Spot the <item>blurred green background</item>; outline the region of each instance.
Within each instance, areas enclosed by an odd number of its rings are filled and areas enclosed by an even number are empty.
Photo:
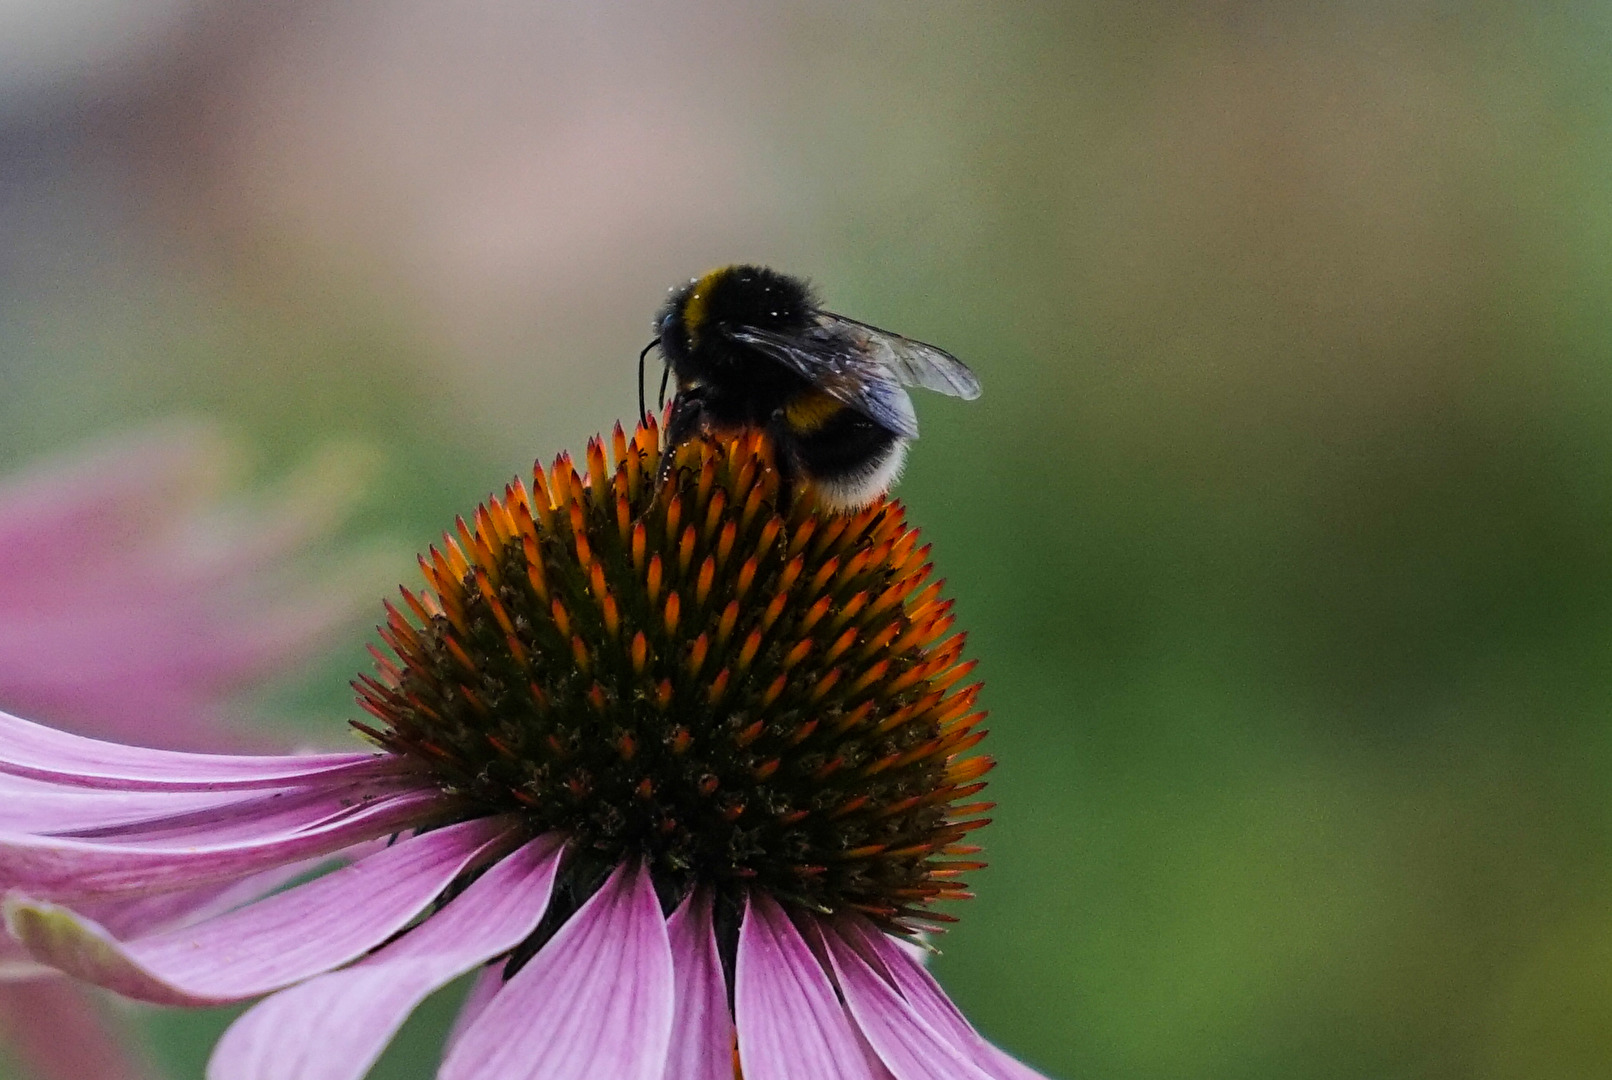
[[[352,530],[416,549],[512,474],[635,411],[634,360],[666,287],[717,262],[760,261],[811,277],[834,309],[944,345],[976,367],[987,391],[975,406],[923,397],[924,433],[899,492],[932,541],[988,685],[997,821],[984,835],[992,861],[936,969],[983,1031],[1052,1075],[1073,1078],[1565,1078],[1612,1076],[1612,7],[1599,3],[1013,3],[499,4],[38,0],[1,11],[0,165],[0,465],[175,411],[217,418],[246,438],[257,472],[273,478],[327,439],[370,443],[385,463]],[[279,703],[327,735],[352,713],[345,678],[365,662],[357,639]],[[160,1062],[194,1078],[227,1014],[140,1013]],[[436,1001],[376,1070],[386,1080],[429,1076],[452,1001]]]

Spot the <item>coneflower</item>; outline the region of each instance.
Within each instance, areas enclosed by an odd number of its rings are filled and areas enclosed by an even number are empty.
[[[608,1077],[629,1080],[1034,1077],[974,1033],[916,959],[909,940],[953,917],[932,904],[967,895],[960,876],[981,866],[970,834],[985,822],[977,688],[919,538],[894,502],[831,516],[802,496],[780,513],[778,480],[760,434],[680,447],[670,481],[657,492],[658,434],[649,426],[589,444],[584,477],[564,458],[483,506],[421,561],[429,587],[388,608],[376,675],[358,681],[364,732],[383,753],[260,758],[161,753],[78,739],[9,718],[0,723],[0,768],[21,794],[0,811],[0,868],[10,928],[36,958],[144,1001],[202,1006],[270,994],[226,1032],[208,1069],[215,1080],[361,1077],[417,1002],[459,975],[482,969],[440,1067],[445,1080]],[[300,886],[232,908],[226,894],[271,888],[283,875],[354,848],[357,860]],[[143,933],[142,912],[193,913],[184,929]]]

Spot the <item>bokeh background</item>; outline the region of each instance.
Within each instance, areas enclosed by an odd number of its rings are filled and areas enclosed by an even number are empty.
[[[944,345],[978,369],[987,391],[976,405],[921,399],[924,432],[900,492],[931,539],[988,684],[998,821],[985,834],[992,860],[936,968],[983,1031],[1054,1076],[1092,1078],[1568,1078],[1612,1076],[1612,10],[1599,2],[1011,3],[998,0],[682,3],[7,0],[0,21],[0,467],[174,413],[217,421],[244,439],[248,477],[277,478],[329,443],[366,446],[379,462],[351,531],[395,540],[397,578],[444,524],[520,470],[635,411],[634,358],[667,287],[717,262],[760,261],[812,277],[834,309]],[[364,643],[358,634],[274,703],[308,738],[337,738]],[[192,1079],[230,1013],[137,1013],[161,1067]],[[452,1000],[430,1005],[375,1073],[387,1080],[429,1076]]]

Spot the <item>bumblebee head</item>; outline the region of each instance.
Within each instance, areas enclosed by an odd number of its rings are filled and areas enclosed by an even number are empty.
[[[730,265],[712,270],[673,292],[656,325],[663,352],[674,369],[708,352],[714,337],[711,330],[722,325],[741,325],[781,330],[804,326],[815,304],[806,282],[756,265]]]

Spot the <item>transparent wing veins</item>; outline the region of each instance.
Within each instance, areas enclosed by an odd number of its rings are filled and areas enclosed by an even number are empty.
[[[965,364],[936,347],[829,312],[817,312],[815,325],[803,334],[782,334],[750,326],[728,327],[725,332],[732,340],[751,346],[808,380],[817,388],[903,438],[917,438],[917,418],[903,386],[916,386],[968,401],[980,396],[979,380]]]
[[[825,394],[859,412],[901,438],[914,439],[918,434],[916,418],[909,397],[888,365],[856,348],[856,343],[826,333],[820,328],[803,335],[783,335],[752,326],[729,327],[725,332],[734,341],[749,345],[802,377]]]
[[[964,400],[974,400],[980,396],[981,388],[978,379],[968,367],[945,351],[929,344],[905,337],[835,313],[818,312],[819,325],[828,328],[840,328],[842,332],[856,336],[894,375],[901,384],[920,387]]]

